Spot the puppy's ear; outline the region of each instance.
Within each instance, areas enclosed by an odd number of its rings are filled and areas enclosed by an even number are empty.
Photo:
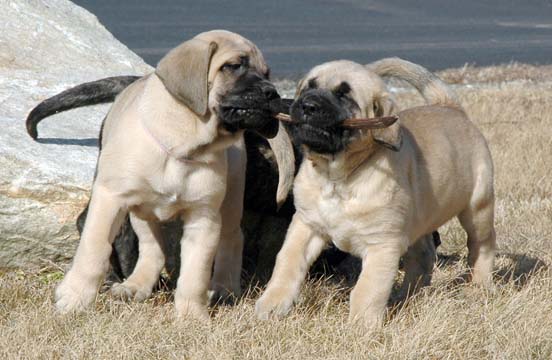
[[[277,163],[279,174],[279,178],[276,198],[277,208],[279,209],[286,199],[293,185],[295,170],[295,159],[293,147],[290,137],[282,123],[280,121],[277,135],[273,139],[267,139],[273,151]]]
[[[194,112],[200,115],[205,115],[207,111],[208,101],[208,75],[211,59],[217,48],[216,42],[208,42],[197,39],[192,39],[187,41],[170,51],[167,55],[162,58],[157,67],[155,72],[171,95],[187,106]]]
[[[372,137],[376,142],[385,147],[394,151],[399,151],[402,144],[402,134],[401,132],[400,119],[391,125],[385,128],[372,130]],[[374,98],[372,111],[375,117],[389,116],[393,114],[394,112],[395,105],[391,97],[387,94],[382,94]]]

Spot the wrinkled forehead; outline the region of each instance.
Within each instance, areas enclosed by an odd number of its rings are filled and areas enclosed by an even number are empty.
[[[316,87],[322,89],[332,90],[338,87],[345,81],[350,87],[353,98],[359,98],[372,97],[374,93],[381,91],[385,87],[380,77],[366,69],[363,65],[354,62],[343,60],[325,63],[317,66],[310,71],[301,82],[299,92],[310,87]]]
[[[223,30],[214,30],[197,35],[196,38],[210,42],[215,42],[217,45],[217,49],[211,61],[212,66],[220,67],[227,62],[238,61],[243,57],[249,58],[249,66],[258,69],[261,73],[265,73],[268,69],[267,65],[262,54],[255,44],[254,44],[249,40],[238,34]]]

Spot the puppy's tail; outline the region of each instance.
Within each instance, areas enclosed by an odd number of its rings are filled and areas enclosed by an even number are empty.
[[[462,108],[455,92],[440,79],[439,77],[420,65],[396,57],[382,59],[366,65],[366,68],[382,77],[394,77],[407,82],[417,89],[425,99],[428,105],[437,105],[450,106]]]
[[[103,103],[113,102],[116,96],[132,83],[141,78],[141,76],[116,76],[85,83],[73,87],[43,101],[31,111],[26,120],[26,127],[29,135],[36,140],[38,136],[37,127],[41,120],[51,115],[71,109]]]

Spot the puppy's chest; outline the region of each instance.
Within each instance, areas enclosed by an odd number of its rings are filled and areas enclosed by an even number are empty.
[[[167,221],[176,216],[189,209],[205,206],[216,206],[223,198],[226,184],[225,179],[225,174],[209,167],[202,165],[177,166],[168,166],[164,171],[157,174],[152,174],[150,182],[150,188],[138,210],[143,215],[150,218],[154,218],[159,221]]]
[[[360,255],[366,244],[375,243],[380,241],[378,234],[384,233],[390,230],[402,228],[402,224],[396,210],[389,206],[390,191],[382,191],[380,181],[364,181],[360,179],[354,182],[344,183],[338,181],[334,182],[315,175],[311,176],[299,174],[294,192],[296,208],[301,217],[312,229],[320,234],[329,238],[341,250],[355,254]]]
[[[310,226],[331,237],[334,242],[338,242],[352,237],[356,231],[356,225],[354,219],[359,219],[360,201],[351,190],[341,184],[332,182],[323,182],[316,185],[320,185],[313,188],[308,192],[298,192],[307,196],[299,195],[298,202],[298,209]]]

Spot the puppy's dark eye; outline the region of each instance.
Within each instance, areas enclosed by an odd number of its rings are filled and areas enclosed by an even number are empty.
[[[314,89],[318,88],[318,85],[316,77],[314,78],[312,78],[309,80],[307,85],[309,89]]]
[[[242,67],[242,63],[226,63],[221,67],[221,71],[226,71],[233,72],[237,71]]]
[[[338,98],[340,99],[346,96],[351,90],[351,89],[350,85],[346,82],[342,82],[338,87],[333,90],[334,95]]]
[[[234,62],[229,62],[222,65],[220,69],[222,71],[233,73],[237,73],[238,71],[247,70],[249,67],[249,58],[246,56],[242,56],[237,60],[232,61]]]

